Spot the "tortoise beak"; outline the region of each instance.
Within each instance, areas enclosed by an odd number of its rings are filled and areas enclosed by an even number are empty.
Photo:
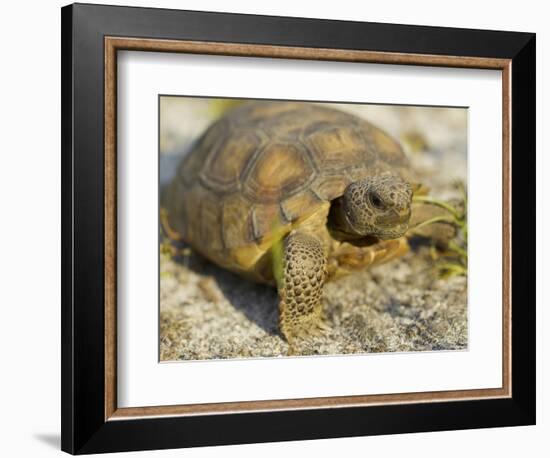
[[[406,208],[402,210],[397,212],[396,212],[398,219],[399,223],[405,223],[409,221],[411,215],[411,211],[410,208]]]
[[[377,235],[378,238],[382,240],[394,239],[399,238],[405,235],[409,227],[407,222],[402,224],[398,225],[387,231],[382,231],[378,234]]]
[[[401,210],[392,209],[389,213],[379,217],[377,220],[379,224],[388,226],[393,225],[401,225],[409,222],[411,214],[410,208],[406,208]]]

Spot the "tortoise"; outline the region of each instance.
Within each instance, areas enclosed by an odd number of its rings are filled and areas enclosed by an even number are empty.
[[[413,192],[423,192],[400,145],[389,134],[358,116],[316,103],[255,101],[244,103],[229,111],[209,127],[181,162],[173,179],[163,192],[163,224],[170,237],[184,241],[205,257],[222,267],[258,282],[276,286],[279,293],[279,328],[289,343],[328,329],[321,301],[324,282],[375,264],[391,260],[407,252],[408,248],[406,233],[410,224]]]

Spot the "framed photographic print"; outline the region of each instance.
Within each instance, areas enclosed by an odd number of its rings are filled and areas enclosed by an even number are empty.
[[[62,8],[62,449],[74,454],[535,424],[535,35],[524,33],[76,4]]]

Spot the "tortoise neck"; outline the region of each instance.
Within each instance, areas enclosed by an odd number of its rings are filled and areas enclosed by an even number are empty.
[[[357,234],[350,225],[345,215],[344,202],[344,196],[334,199],[331,204],[327,221],[327,228],[331,236],[335,239],[341,242],[347,242],[359,245],[369,245],[376,242],[378,240],[375,236]]]

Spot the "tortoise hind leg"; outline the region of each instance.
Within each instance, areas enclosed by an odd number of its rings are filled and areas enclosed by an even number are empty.
[[[323,311],[321,299],[323,286],[326,276],[327,258],[322,244],[316,236],[301,232],[293,232],[285,238],[283,258],[282,273],[278,286],[280,299],[279,312],[280,329],[291,346],[295,340],[313,335],[317,335],[328,328],[324,322]]]

